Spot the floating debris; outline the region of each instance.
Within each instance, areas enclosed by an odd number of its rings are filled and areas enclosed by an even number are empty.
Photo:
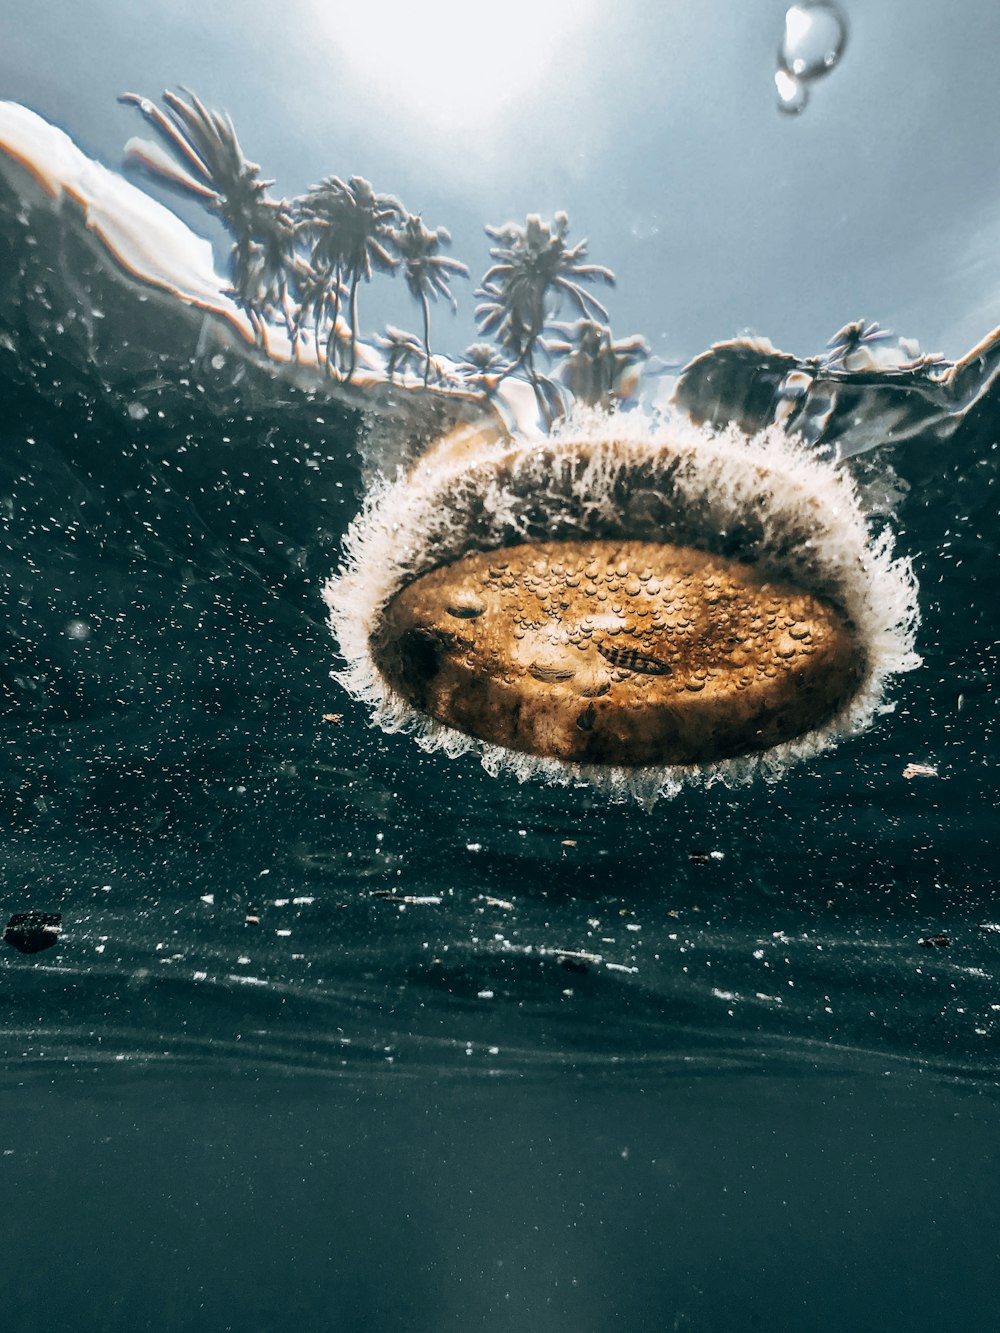
[[[61,931],[62,914],[36,911],[14,913],[8,920],[3,936],[4,942],[21,952],[27,954],[35,954],[54,946],[58,941]]]
[[[903,778],[909,780],[917,777],[932,778],[940,776],[936,767],[928,764],[911,762],[907,764],[902,773]]]
[[[443,900],[441,895],[408,895],[386,890],[377,890],[370,893],[370,897],[392,902],[410,905],[439,905]]]
[[[570,970],[581,971],[586,971],[588,964],[600,965],[603,961],[603,956],[588,951],[555,949],[557,950],[542,950],[543,953],[554,952],[560,965]]]

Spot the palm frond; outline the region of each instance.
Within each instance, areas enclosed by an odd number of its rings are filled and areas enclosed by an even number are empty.
[[[639,380],[640,368],[649,357],[650,349],[645,339],[638,335],[615,341],[608,326],[585,318],[574,325],[564,324],[554,325],[564,336],[560,341],[547,341],[547,350],[552,354],[562,354],[566,358],[559,372],[559,378],[570,390],[575,398],[592,405],[610,406],[613,400],[629,397]]]
[[[328,176],[312,187],[303,198],[296,201],[296,217],[298,224],[311,241],[310,266],[317,271],[330,274],[331,282],[337,284],[332,303],[335,321],[340,310],[341,284],[346,285],[351,317],[351,346],[348,379],[353,376],[356,363],[358,327],[358,288],[361,281],[370,281],[374,271],[391,272],[398,267],[400,259],[395,255],[395,225],[405,214],[402,204],[394,196],[377,193],[365,178],[353,175],[347,182],[336,176]],[[329,355],[326,367],[333,369]]]
[[[586,262],[588,242],[581,241],[571,246],[565,243],[570,224],[566,212],[557,212],[551,222],[543,222],[538,214],[529,214],[523,226],[512,222],[486,226],[486,232],[497,244],[489,251],[494,262],[485,274],[476,295],[482,299],[476,313],[481,331],[495,336],[517,364],[526,365],[544,411],[552,395],[542,395],[532,356],[545,328],[565,298],[584,316],[608,318],[604,306],[580,284],[599,281],[612,286],[615,280],[610,268]]]
[[[247,311],[257,336],[263,341],[264,315],[271,310],[280,311],[288,323],[287,296],[290,276],[296,267],[295,244],[296,227],[289,204],[267,196],[273,181],[261,179],[259,166],[245,157],[230,116],[208,109],[195,94],[185,90],[186,99],[168,90],[163,95],[166,111],[138,93],[123,93],[118,101],[136,107],[157,132],[169,153],[157,144],[131,140],[126,148],[136,160],[177,186],[196,195],[217,214],[234,239],[231,255],[233,294]]]

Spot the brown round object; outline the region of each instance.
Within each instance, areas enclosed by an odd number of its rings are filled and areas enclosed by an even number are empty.
[[[541,543],[473,553],[424,575],[401,590],[389,604],[371,641],[375,662],[388,681],[412,705],[452,728],[516,751],[568,761],[609,765],[702,764],[766,750],[829,721],[855,690],[865,664],[848,624],[830,604],[799,587],[765,580],[752,566],[687,547],[632,541],[597,540]]]

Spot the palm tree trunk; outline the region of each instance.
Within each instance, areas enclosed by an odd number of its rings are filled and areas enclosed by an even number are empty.
[[[429,330],[430,323],[429,304],[426,292],[423,292],[421,298],[423,315],[425,363],[424,370],[424,388],[429,386],[430,365]]]
[[[325,355],[327,375],[337,376],[337,354],[338,350],[337,331],[340,308],[340,273],[339,268],[333,271],[333,284],[332,326],[327,339]],[[331,363],[331,344],[333,348],[333,359]]]
[[[539,383],[538,375],[535,369],[533,360],[534,340],[532,340],[526,351],[524,362],[534,393],[538,408],[546,429],[551,429],[553,422],[553,417],[547,401]]]
[[[359,274],[355,273],[352,279],[350,295],[351,350],[349,369],[347,379],[349,383],[352,379],[356,367],[357,347],[358,315],[358,306],[357,302]]]
[[[324,368],[324,353],[321,346],[321,336],[320,332],[323,312],[326,304],[326,296],[321,294],[314,307],[314,315],[313,326],[315,351],[317,362],[317,369]]]

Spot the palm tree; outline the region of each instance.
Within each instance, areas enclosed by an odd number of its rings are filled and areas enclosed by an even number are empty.
[[[331,175],[312,188],[305,197],[297,202],[300,219],[313,236],[310,266],[318,273],[330,274],[331,306],[334,332],[339,318],[342,283],[348,284],[351,334],[351,352],[347,379],[351,380],[356,366],[358,329],[358,288],[361,280],[370,281],[373,271],[393,272],[399,262],[389,249],[394,243],[394,226],[404,215],[403,206],[393,196],[377,194],[366,179],[354,175],[347,183]],[[334,371],[328,345],[326,361],[328,372]]]
[[[295,242],[296,229],[289,203],[268,198],[267,192],[273,181],[260,179],[260,167],[245,158],[229,115],[208,110],[195,94],[187,92],[188,101],[169,91],[164,91],[165,113],[150,100],[133,93],[125,93],[117,100],[137,107],[176,156],[170,156],[154,143],[133,139],[127,147],[130,155],[177,186],[198,196],[217,215],[234,238],[231,254],[232,285],[235,297],[246,311],[258,342],[265,343],[266,313],[279,308],[291,332],[288,304],[288,279],[296,269]]]
[[[874,359],[863,351],[873,344],[891,339],[893,335],[890,331],[883,330],[877,322],[867,323],[864,318],[847,324],[835,333],[826,346],[831,349],[822,361],[823,368],[829,370],[867,368],[874,364]],[[854,365],[848,366],[848,361],[862,362],[861,366]]]
[[[387,353],[386,372],[390,383],[394,381],[395,374],[409,369],[417,373],[424,370],[424,382],[427,383],[427,357],[425,349],[416,335],[405,331],[391,325],[387,325],[385,335],[376,335],[375,341]]]
[[[316,269],[307,260],[302,260],[297,274],[296,287],[298,306],[293,323],[292,334],[293,351],[297,350],[304,323],[311,315],[317,364],[330,370],[331,348],[337,345],[336,332],[340,302],[346,294],[343,284],[330,268]],[[322,331],[325,325],[327,330],[325,352]]]
[[[451,244],[451,236],[445,227],[439,227],[433,231],[427,228],[419,215],[407,214],[401,228],[394,233],[395,247],[403,263],[406,282],[411,294],[422,307],[425,357],[424,382],[426,388],[429,381],[431,362],[429,339],[430,316],[429,299],[436,299],[439,294],[449,301],[454,311],[457,305],[447,282],[452,274],[469,277],[468,267],[463,263],[440,254],[441,246]]]
[[[559,377],[577,399],[591,405],[609,407],[613,398],[627,397],[632,391],[638,378],[638,368],[649,358],[650,350],[645,339],[638,335],[615,341],[609,327],[592,320],[580,320],[574,325],[553,325],[566,336],[560,340],[545,340],[544,347],[549,353],[565,355],[566,359],[559,372]]]
[[[538,215],[528,215],[524,227],[510,222],[500,227],[486,226],[487,234],[499,243],[489,251],[496,262],[485,275],[477,295],[485,299],[476,312],[482,332],[496,336],[501,345],[514,357],[510,370],[525,366],[539,402],[544,407],[545,400],[534,364],[534,351],[545,326],[563,298],[570,299],[584,318],[608,317],[605,307],[579,284],[597,280],[613,286],[614,274],[603,266],[584,263],[587,251],[586,240],[569,247],[564,240],[570,226],[566,212],[557,212],[552,223],[543,223]]]
[[[494,395],[500,382],[511,369],[511,365],[502,355],[493,343],[478,342],[470,345],[464,352],[464,361],[459,364],[458,369],[463,378],[474,385],[489,399]]]

